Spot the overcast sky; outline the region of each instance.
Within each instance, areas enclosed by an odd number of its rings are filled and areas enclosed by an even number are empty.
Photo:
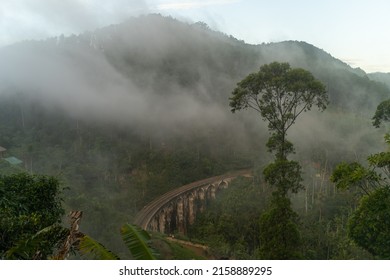
[[[360,67],[367,72],[390,72],[390,1],[382,0],[329,0],[325,1],[299,0],[208,0],[201,1],[193,0],[178,1],[174,0],[0,0],[0,46],[10,44],[18,41],[32,39],[41,39],[62,34],[67,35],[80,33],[86,30],[91,30],[114,23],[118,23],[131,16],[152,13],[160,13],[182,20],[192,22],[202,21],[207,23],[211,28],[233,36],[248,43],[257,44],[265,42],[277,42],[285,40],[294,40],[305,41],[325,50],[334,56],[348,63],[353,67]]]

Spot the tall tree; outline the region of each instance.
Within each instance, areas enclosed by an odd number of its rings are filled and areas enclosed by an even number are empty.
[[[292,69],[288,63],[273,62],[260,68],[259,72],[251,74],[237,84],[230,99],[230,105],[233,113],[239,110],[250,108],[260,113],[263,120],[268,122],[268,126],[271,136],[267,143],[268,150],[275,153],[275,161],[267,166],[263,171],[266,182],[275,188],[269,210],[263,214],[260,220],[261,229],[260,238],[262,244],[260,248],[264,258],[285,259],[299,258],[299,234],[297,228],[297,216],[293,211],[287,195],[289,191],[298,192],[302,187],[301,167],[298,162],[288,160],[287,156],[294,151],[293,144],[286,139],[287,132],[303,112],[311,110],[313,105],[317,106],[321,111],[325,109],[328,102],[325,86],[309,72],[303,69]]]

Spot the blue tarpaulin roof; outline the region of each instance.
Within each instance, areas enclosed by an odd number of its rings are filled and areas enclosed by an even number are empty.
[[[23,163],[22,161],[15,157],[8,157],[3,159],[5,160],[12,165],[15,165]]]

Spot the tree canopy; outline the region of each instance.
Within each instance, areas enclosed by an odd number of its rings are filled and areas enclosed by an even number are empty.
[[[261,66],[259,72],[250,74],[246,78],[239,82],[234,90],[230,99],[231,112],[239,110],[250,108],[260,113],[263,120],[268,122],[268,126],[271,136],[268,141],[267,146],[270,152],[276,152],[276,160],[286,161],[288,154],[294,151],[293,145],[286,138],[288,129],[294,124],[299,115],[303,112],[310,110],[313,105],[317,106],[320,110],[324,110],[328,102],[325,86],[308,71],[300,68],[291,68],[288,63],[273,62],[273,63]]]
[[[381,102],[377,107],[377,109],[373,118],[373,125],[378,128],[382,123],[384,121],[390,121],[390,100],[388,100]]]
[[[365,196],[361,199],[360,204],[356,211],[352,215],[349,221],[348,228],[348,234],[357,244],[374,255],[386,259],[390,259],[390,238],[389,240],[390,232],[390,187],[384,187],[378,189],[370,194]]]
[[[32,175],[24,173],[6,176],[0,176],[0,257],[10,257],[10,252],[23,251],[23,254],[16,257],[29,259],[40,258],[45,258],[53,252],[53,247],[60,241],[62,241],[62,229],[59,225],[64,211],[61,204],[61,190],[59,182],[55,177]],[[27,243],[33,247],[20,249]],[[39,239],[39,242],[32,242]]]
[[[250,108],[260,113],[264,121],[268,121],[268,127],[270,131],[278,135],[285,136],[288,130],[302,112],[310,110],[314,104],[322,111],[326,108],[328,101],[325,86],[308,71],[300,68],[292,69],[288,63],[272,62],[274,63],[262,65],[259,72],[251,74],[241,81],[237,85],[230,100],[231,112],[243,109]]]

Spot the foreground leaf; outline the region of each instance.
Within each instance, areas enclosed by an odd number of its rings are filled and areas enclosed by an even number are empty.
[[[81,255],[88,256],[94,259],[103,260],[117,260],[120,258],[117,256],[100,243],[95,240],[89,236],[88,235],[84,235],[80,240],[79,247],[79,251]]]
[[[139,228],[135,226],[129,224],[125,224],[121,229],[122,238],[124,242],[130,251],[135,260],[155,260],[157,257],[155,252],[149,247],[150,237],[146,231]]]

